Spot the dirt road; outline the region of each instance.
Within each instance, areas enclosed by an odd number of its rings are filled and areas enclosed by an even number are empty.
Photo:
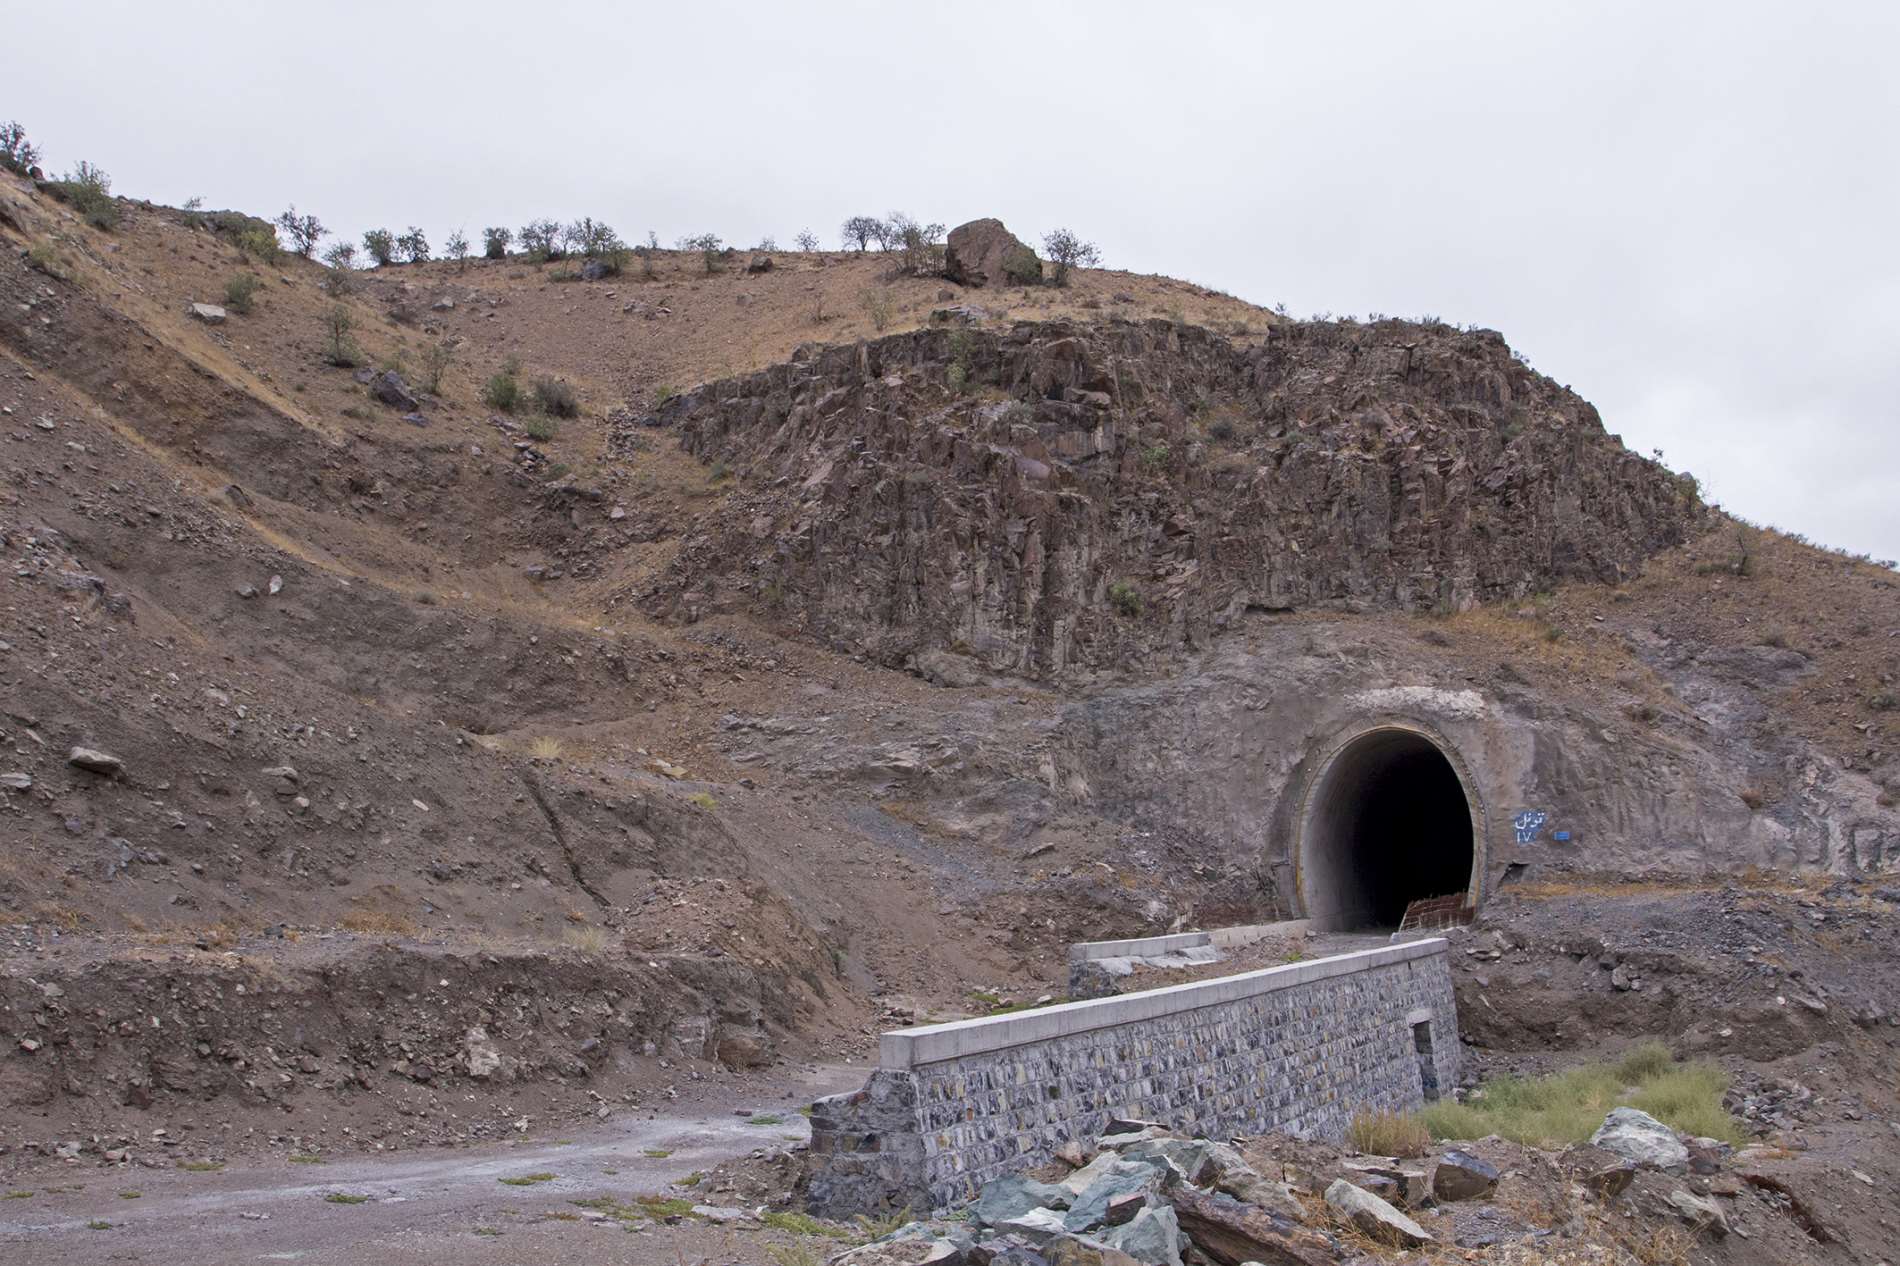
[[[659,1219],[610,1217],[573,1203],[602,1199],[634,1207],[637,1196],[659,1194],[720,1204],[721,1195],[673,1186],[688,1175],[765,1147],[782,1149],[810,1135],[803,1115],[774,1107],[771,1114],[741,1117],[729,1106],[709,1102],[681,1115],[610,1122],[561,1140],[387,1158],[341,1158],[325,1163],[295,1163],[283,1157],[233,1162],[216,1173],[48,1162],[13,1174],[0,1205],[0,1259],[12,1266],[68,1266],[94,1262],[223,1264],[277,1262],[366,1266],[400,1262],[407,1266],[565,1260],[612,1263],[739,1260],[718,1225],[690,1217],[673,1226]],[[798,1074],[796,1102],[862,1083],[863,1068],[826,1066]]]

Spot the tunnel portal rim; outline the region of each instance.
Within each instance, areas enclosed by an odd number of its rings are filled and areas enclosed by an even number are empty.
[[[1456,745],[1433,726],[1411,718],[1383,717],[1350,727],[1327,746],[1301,790],[1292,851],[1293,886],[1301,918],[1316,921],[1308,888],[1313,869],[1307,862],[1315,815],[1321,806],[1315,798],[1326,785],[1341,759],[1361,743],[1388,734],[1400,734],[1424,740],[1446,761],[1460,785],[1471,819],[1471,867],[1465,890],[1471,909],[1481,907],[1487,895],[1484,882],[1489,852],[1489,821],[1486,806],[1476,781]]]

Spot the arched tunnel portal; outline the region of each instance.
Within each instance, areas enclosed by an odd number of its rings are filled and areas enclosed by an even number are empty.
[[[1411,901],[1461,894],[1473,905],[1478,901],[1483,855],[1483,810],[1472,781],[1451,745],[1420,727],[1389,722],[1359,731],[1332,749],[1308,786],[1300,815],[1296,854],[1297,885],[1305,914],[1318,928],[1331,930],[1397,927]]]

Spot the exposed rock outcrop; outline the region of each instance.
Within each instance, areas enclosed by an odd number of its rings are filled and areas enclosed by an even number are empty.
[[[975,287],[1034,283],[1042,278],[1042,265],[1032,249],[1017,238],[996,218],[984,218],[965,223],[952,230],[948,237],[945,252],[945,275],[956,283]]]
[[[1154,321],[1095,327],[1022,323],[1008,333],[928,330],[818,352],[758,374],[715,382],[669,402],[652,421],[675,428],[689,452],[743,474],[746,486],[638,597],[656,613],[687,621],[732,606],[770,607],[821,640],[898,666],[929,650],[962,649],[988,670],[1042,676],[1124,660],[1145,648],[1194,646],[1250,609],[1445,609],[1525,595],[1568,580],[1617,580],[1686,535],[1703,511],[1692,486],[1607,436],[1590,404],[1521,364],[1496,333],[1394,322],[1282,324],[1251,349],[1199,327]]]

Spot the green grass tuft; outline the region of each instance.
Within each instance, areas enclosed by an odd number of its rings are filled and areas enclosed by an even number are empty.
[[[766,1113],[759,1113],[748,1119],[747,1124],[754,1126],[771,1126],[783,1124],[784,1119],[780,1114]]]
[[[179,1161],[177,1167],[190,1172],[216,1172],[225,1169],[225,1163],[217,1161]]]
[[[367,1195],[337,1192],[332,1192],[322,1197],[326,1202],[343,1205],[358,1205],[369,1201],[371,1197]]]
[[[804,1213],[792,1211],[771,1211],[764,1214],[761,1220],[765,1227],[803,1236],[847,1239],[854,1238],[853,1232],[839,1225],[828,1223]]]
[[[518,1176],[504,1177],[497,1180],[505,1185],[516,1186],[528,1186],[552,1181],[558,1176],[553,1173],[544,1171]]]
[[[1723,1109],[1721,1101],[1730,1080],[1719,1068],[1705,1063],[1673,1064],[1666,1048],[1654,1043],[1640,1046],[1615,1063],[1590,1064],[1536,1079],[1505,1078],[1484,1085],[1463,1103],[1443,1102],[1427,1106],[1420,1114],[1434,1139],[1476,1139],[1494,1133],[1514,1141],[1537,1146],[1560,1146],[1585,1140],[1599,1127],[1610,1108],[1626,1105],[1647,1112],[1675,1130],[1741,1144],[1747,1141],[1739,1123]]]

